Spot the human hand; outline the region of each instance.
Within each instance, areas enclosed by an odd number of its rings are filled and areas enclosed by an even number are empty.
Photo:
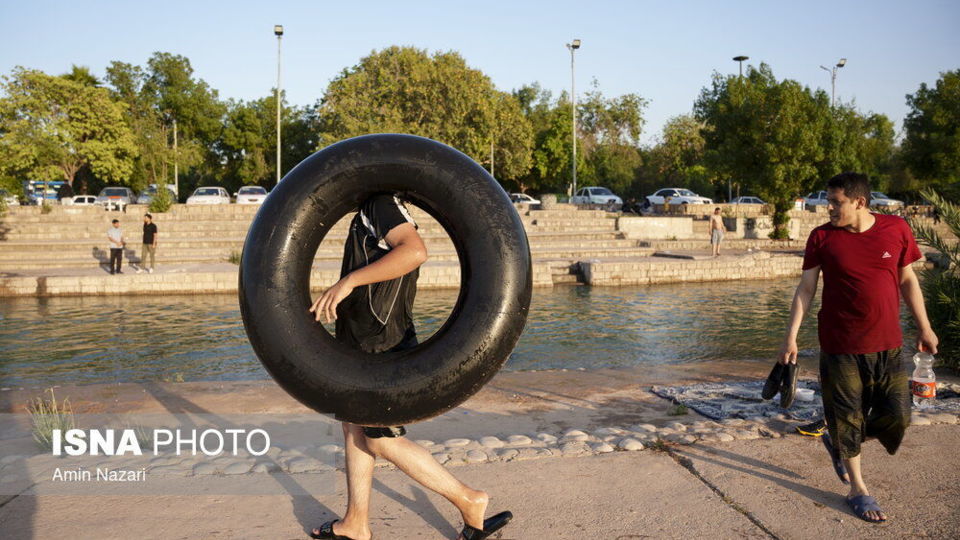
[[[929,328],[920,331],[918,335],[916,347],[918,351],[924,351],[933,354],[937,354],[939,341],[937,335]]]
[[[797,364],[798,347],[795,338],[785,337],[778,356],[778,362],[785,365],[792,363]]]
[[[315,314],[315,320],[319,322],[330,323],[336,320],[336,309],[339,303],[351,293],[354,287],[349,284],[348,276],[346,276],[324,292],[315,302],[309,310],[311,312]]]

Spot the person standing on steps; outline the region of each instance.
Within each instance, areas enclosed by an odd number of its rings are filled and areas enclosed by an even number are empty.
[[[714,211],[709,220],[710,224],[709,228],[711,237],[710,241],[712,249],[712,255],[715,257],[719,257],[720,253],[720,246],[724,235],[725,229],[721,215],[721,210],[718,206]]]
[[[122,274],[121,267],[122,262],[123,250],[125,243],[122,230],[118,219],[112,219],[112,225],[107,232],[108,244],[110,252],[110,274]]]
[[[144,220],[142,242],[142,247],[140,261],[140,268],[137,269],[137,273],[141,273],[145,268],[149,273],[153,273],[155,266],[155,257],[158,239],[158,229],[156,224],[152,222],[152,215],[149,213],[145,213]],[[145,267],[148,255],[150,260],[149,268]]]

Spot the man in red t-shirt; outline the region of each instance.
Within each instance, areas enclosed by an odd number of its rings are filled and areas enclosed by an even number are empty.
[[[937,353],[938,340],[929,323],[917,277],[910,264],[922,258],[909,226],[901,217],[875,214],[869,211],[870,185],[866,175],[847,172],[831,178],[827,185],[830,222],[813,230],[808,239],[803,264],[803,274],[792,303],[790,321],[779,357],[781,364],[797,363],[797,331],[816,291],[821,271],[824,279],[821,307],[818,317],[818,331],[821,350],[820,369],[824,414],[829,434],[823,437],[838,476],[851,487],[846,501],[858,518],[873,522],[885,521],[886,517],[866,487],[861,474],[860,445],[868,437],[876,437],[891,455],[898,449],[910,420],[911,406],[907,370],[901,360],[902,333],[899,320],[899,307],[901,294],[918,327],[917,349]]]

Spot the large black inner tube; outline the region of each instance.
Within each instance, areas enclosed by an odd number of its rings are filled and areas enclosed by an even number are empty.
[[[531,299],[532,275],[529,245],[520,218],[503,189],[484,169],[463,153],[433,140],[409,135],[379,134],[348,139],[313,154],[288,173],[263,203],[248,231],[240,264],[239,293],[241,312],[250,343],[269,374],[294,398],[315,410],[355,424],[374,426],[393,426],[429,418],[457,406],[481,388],[502,366],[522,333]],[[406,352],[367,354],[338,342],[307,312],[313,300],[309,289],[311,268],[318,246],[331,227],[373,193],[395,192],[430,213],[444,228],[457,249],[462,278],[458,299],[448,320],[431,338]]]

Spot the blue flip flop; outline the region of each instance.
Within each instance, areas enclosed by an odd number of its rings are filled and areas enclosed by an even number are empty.
[[[832,445],[832,441],[828,432],[824,432],[820,438],[827,450],[831,458],[833,467],[839,479],[845,484],[849,484],[849,481],[843,477],[848,474],[837,449]]]
[[[855,497],[846,499],[847,504],[855,515],[862,520],[872,523],[877,523],[885,521],[887,519],[870,519],[867,515],[868,511],[883,512],[874,497],[866,495],[860,495]]]

